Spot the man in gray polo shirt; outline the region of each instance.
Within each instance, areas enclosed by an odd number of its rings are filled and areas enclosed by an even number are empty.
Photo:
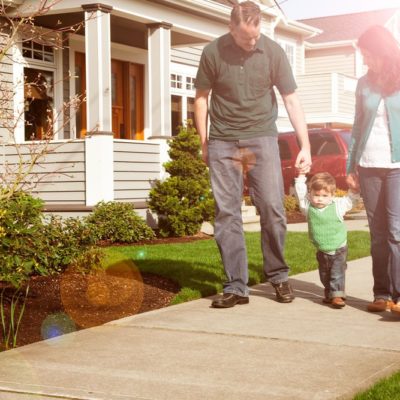
[[[296,84],[287,58],[282,48],[275,42],[260,33],[261,13],[259,6],[251,1],[245,1],[233,6],[229,28],[230,32],[204,47],[196,79],[195,120],[201,138],[203,159],[209,166],[213,192],[216,203],[215,236],[221,255],[227,279],[224,285],[224,294],[211,304],[216,308],[225,308],[249,302],[247,253],[244,240],[241,207],[243,192],[243,170],[246,169],[250,196],[260,215],[262,249],[264,261],[264,273],[275,289],[278,302],[288,303],[295,299],[288,280],[288,268],[283,255],[286,225],[283,203],[284,194],[276,128],[277,104],[273,86],[279,91],[301,146],[296,162],[296,168],[302,173],[307,173],[311,165],[310,147],[304,115],[296,93]],[[210,130],[207,136],[207,124],[208,112],[210,116]],[[211,103],[209,108],[208,99],[211,91]]]

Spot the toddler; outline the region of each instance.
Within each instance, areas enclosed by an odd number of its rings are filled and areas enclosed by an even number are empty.
[[[323,302],[331,304],[335,308],[341,308],[345,306],[345,275],[347,255],[347,232],[343,217],[345,213],[352,209],[359,199],[359,194],[350,190],[347,196],[341,197],[334,197],[336,186],[335,180],[331,174],[324,172],[313,175],[311,179],[307,190],[306,175],[299,175],[295,180],[295,191],[299,204],[300,210],[307,218],[310,239],[317,248],[316,256],[318,261],[320,278],[324,288],[324,297]]]

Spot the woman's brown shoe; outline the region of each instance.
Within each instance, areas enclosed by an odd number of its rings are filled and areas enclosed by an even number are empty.
[[[380,298],[376,298],[373,302],[368,304],[367,309],[370,312],[383,312],[391,309],[394,305],[393,301]]]
[[[392,313],[398,316],[400,316],[400,302],[398,301],[397,303],[392,305],[391,310]]]

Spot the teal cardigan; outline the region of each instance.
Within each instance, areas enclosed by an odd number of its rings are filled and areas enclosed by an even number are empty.
[[[361,157],[373,126],[376,116],[379,104],[383,96],[374,90],[369,83],[366,74],[358,80],[356,92],[356,102],[355,115],[347,163],[347,173],[355,172],[356,167],[359,163]],[[383,97],[388,118],[388,123],[391,140],[391,158],[392,162],[400,162],[400,90],[386,97]]]

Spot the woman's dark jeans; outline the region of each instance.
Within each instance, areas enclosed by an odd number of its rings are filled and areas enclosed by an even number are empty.
[[[365,168],[359,167],[359,175],[362,195],[367,213],[371,237],[371,252],[373,263],[373,269],[374,285],[373,290],[375,298],[392,299],[396,302],[400,299],[400,169],[374,168]]]

